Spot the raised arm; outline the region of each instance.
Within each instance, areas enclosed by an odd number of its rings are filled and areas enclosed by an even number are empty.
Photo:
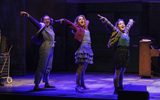
[[[134,20],[133,19],[129,19],[128,25],[127,23],[125,30],[125,33],[129,33],[130,28],[133,26]]]
[[[63,23],[70,27],[74,30],[77,31],[78,30],[76,25],[70,21],[64,18],[63,18],[59,20],[62,22],[60,23]]]
[[[41,25],[39,21],[38,21],[28,13],[24,11],[22,11],[21,10],[20,15],[24,16],[28,18],[32,24],[34,24],[37,28],[41,28]]]
[[[117,30],[113,24],[105,17],[104,17],[99,14],[97,16],[99,17],[102,22],[102,23],[106,23],[108,25],[115,31],[117,31]]]
[[[86,29],[88,29],[89,24],[89,20],[86,20]]]

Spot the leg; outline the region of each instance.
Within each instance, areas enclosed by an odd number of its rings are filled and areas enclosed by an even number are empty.
[[[49,83],[49,75],[52,68],[53,54],[52,48],[49,53],[49,58],[48,56],[47,64],[45,70],[44,77],[43,78],[43,82],[48,83]]]
[[[122,67],[120,73],[119,83],[119,87],[123,90],[123,78],[126,68],[124,67]]]
[[[49,78],[50,72],[52,68],[53,56],[53,50],[51,49],[50,53],[47,64],[44,75],[43,80],[44,83],[45,81],[45,88],[55,88],[55,87],[50,85],[49,82]]]
[[[81,80],[83,67],[83,64],[80,64],[79,62],[78,67],[76,74],[76,87],[75,88],[77,92],[84,92],[80,90],[82,90],[81,85]]]
[[[85,89],[87,89],[85,85],[84,78],[85,78],[85,74],[88,64],[89,63],[83,63],[82,75],[81,80],[81,86]]]
[[[40,55],[39,63],[37,69],[36,68],[35,78],[35,82],[34,80],[35,85],[39,85],[43,75],[45,69],[46,63],[46,59],[45,55]]]
[[[115,69],[114,79],[114,83],[115,93],[119,92],[118,91],[119,83],[120,72],[120,69]]]
[[[123,54],[123,58],[122,63],[120,74],[119,86],[122,91],[123,89],[123,77],[126,70],[126,68],[128,64],[129,53],[128,49],[124,49],[124,52],[121,54]]]
[[[36,70],[34,84],[35,82],[35,86],[34,89],[37,90],[39,89],[39,85],[41,81],[43,74],[44,74],[47,63],[48,57],[48,50],[47,52],[48,49],[44,47],[42,48],[40,48],[39,55],[40,56],[39,59],[38,66]]]
[[[76,84],[77,86],[81,86],[81,79],[83,66],[82,64],[78,64],[78,68],[76,72]]]
[[[115,69],[114,80],[114,87],[119,87],[119,81],[120,73],[120,69]]]

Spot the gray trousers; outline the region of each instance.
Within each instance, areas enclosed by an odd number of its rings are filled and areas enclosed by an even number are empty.
[[[39,59],[38,66],[35,73],[35,79],[34,81],[35,85],[39,85],[43,77],[43,82],[48,83],[49,81],[49,75],[52,68],[53,55],[54,49],[51,45],[50,42],[46,41],[44,42],[43,42],[39,50]]]

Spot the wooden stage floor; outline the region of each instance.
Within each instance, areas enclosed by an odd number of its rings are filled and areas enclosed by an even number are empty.
[[[50,83],[56,86],[56,89],[44,89],[41,91],[32,91],[34,86],[33,81],[34,75],[32,74],[30,74],[22,76],[13,76],[13,82],[10,84],[5,84],[5,86],[4,87],[0,87],[0,96],[2,96],[6,98],[10,96],[11,97],[16,96],[34,97],[34,96],[43,98],[44,97],[53,98],[65,100],[64,98],[73,99],[73,98],[78,99],[95,99],[99,100],[103,99],[110,100],[117,100],[118,98],[119,97],[112,92],[114,92],[113,81],[113,74],[99,73],[86,73],[85,81],[87,86],[89,89],[83,92],[84,93],[79,93],[75,91],[75,74],[73,73],[52,73],[50,77]],[[127,86],[131,87],[138,86],[145,86],[149,94],[149,100],[160,100],[160,77],[155,77],[148,79],[141,79],[140,76],[133,74],[125,74],[124,81],[124,85]],[[40,86],[43,88],[44,84],[42,82]],[[136,89],[134,90],[139,90],[140,92],[140,89]]]

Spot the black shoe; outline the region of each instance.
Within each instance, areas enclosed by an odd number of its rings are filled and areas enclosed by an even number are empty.
[[[114,92],[114,94],[118,94],[118,87],[115,87]]]
[[[44,84],[46,85],[43,87],[48,88],[55,88],[55,86],[52,86],[48,84]]]
[[[118,94],[118,92],[123,91],[123,86],[119,86],[121,87],[115,87],[114,94]]]
[[[123,86],[119,86],[118,89],[119,91],[123,91],[124,87],[123,89]]]
[[[80,86],[85,90],[86,90],[90,89],[84,85]]]
[[[114,94],[118,94],[118,91],[116,90],[114,90]]]
[[[33,91],[41,91],[42,89],[43,88],[39,88],[41,87],[35,85]]]
[[[4,86],[4,84],[0,82],[0,86]]]
[[[76,86],[75,88],[76,92],[83,93],[84,92],[81,86]]]

